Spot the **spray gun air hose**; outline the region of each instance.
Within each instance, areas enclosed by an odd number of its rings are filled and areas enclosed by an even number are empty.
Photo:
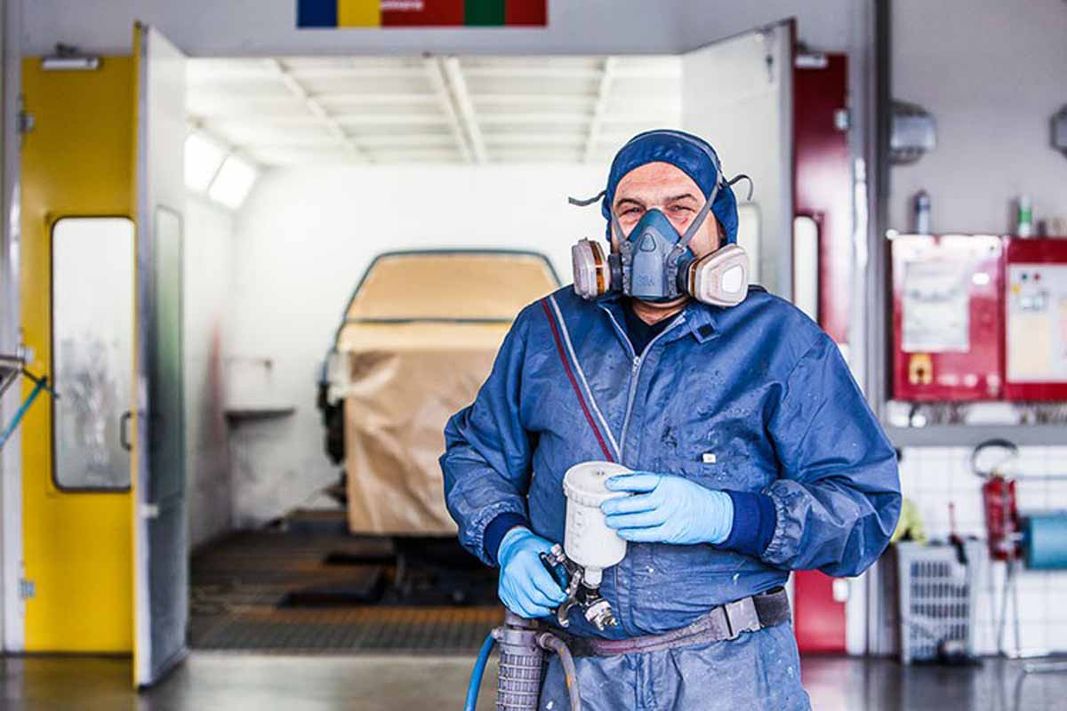
[[[554,635],[544,632],[538,638],[538,643],[543,648],[556,653],[560,661],[570,702],[571,711],[580,711],[581,704],[575,662],[571,653],[565,642]]]
[[[535,711],[538,707],[541,670],[544,652],[553,652],[559,657],[568,693],[571,711],[580,711],[581,707],[576,668],[571,652],[562,639],[541,629],[537,623],[506,612],[504,624],[491,631],[483,643],[473,668],[467,692],[464,711],[475,711],[480,687],[492,648],[498,644],[500,652],[496,709],[500,711]]]
[[[485,668],[492,650],[495,644],[495,640],[492,631],[486,637],[481,647],[473,668],[468,686],[464,708],[464,711],[476,711],[478,694],[484,674]]]

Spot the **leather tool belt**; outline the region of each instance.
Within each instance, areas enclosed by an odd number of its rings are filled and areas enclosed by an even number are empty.
[[[662,634],[641,636],[618,640],[562,635],[575,656],[610,656],[624,654],[653,652],[682,647],[698,646],[714,642],[732,640],[745,632],[751,632],[789,622],[791,618],[788,598],[784,588],[778,587],[766,592],[713,608],[710,612],[685,627]]]

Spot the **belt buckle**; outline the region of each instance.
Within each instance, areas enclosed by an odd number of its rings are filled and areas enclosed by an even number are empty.
[[[727,627],[730,635],[728,639],[732,640],[737,638],[741,632],[754,632],[760,630],[762,626],[752,598],[744,598],[744,599],[728,603],[723,606]]]

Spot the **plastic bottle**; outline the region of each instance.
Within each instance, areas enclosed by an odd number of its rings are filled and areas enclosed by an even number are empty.
[[[1032,237],[1034,234],[1034,229],[1032,205],[1030,198],[1026,195],[1021,195],[1017,201],[1016,225],[1015,234],[1019,237]]]
[[[929,193],[925,190],[921,190],[914,195],[913,206],[913,232],[917,234],[931,234],[931,201]]]

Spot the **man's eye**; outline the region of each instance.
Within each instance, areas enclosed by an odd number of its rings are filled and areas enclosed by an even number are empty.
[[[694,211],[691,207],[680,205],[675,205],[668,208],[673,212],[679,214],[686,213],[690,213]]]
[[[626,208],[621,212],[620,216],[634,215],[640,212],[640,208],[634,207]]]

